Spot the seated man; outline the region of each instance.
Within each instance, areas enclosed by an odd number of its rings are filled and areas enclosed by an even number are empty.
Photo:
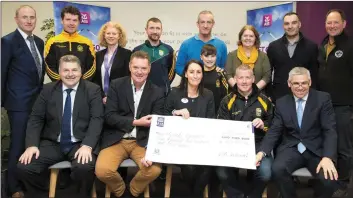
[[[79,195],[86,198],[90,197],[94,179],[94,168],[96,159],[96,155],[92,153],[94,150],[97,155],[98,151],[96,146],[99,139],[103,124],[103,105],[99,86],[86,80],[81,79],[82,75],[80,61],[76,56],[70,55],[66,55],[60,58],[59,67],[60,80],[45,85],[35,103],[27,125],[26,138],[26,149],[20,158],[18,165],[19,177],[24,183],[27,190],[28,197],[48,197],[42,173],[50,166],[56,163],[67,160],[72,162],[72,170],[71,177],[79,186],[80,191]]]
[[[104,126],[101,145],[102,149],[99,154],[96,166],[96,174],[99,179],[105,183],[116,197],[121,197],[126,189],[125,183],[117,171],[120,164],[126,159],[131,158],[138,165],[139,170],[132,180],[130,184],[129,190],[134,197],[138,197],[150,183],[158,177],[161,171],[160,165],[144,160],[152,114],[158,114],[162,115],[164,104],[164,90],[151,83],[147,78],[151,68],[149,58],[147,53],[142,51],[136,51],[131,55],[129,67],[132,76],[123,77],[112,81],[108,92],[105,113],[105,120],[106,126]]]
[[[328,93],[318,91],[310,88],[311,84],[310,72],[306,68],[300,67],[295,67],[289,72],[288,85],[293,93],[282,97],[276,101],[276,107],[272,125],[264,139],[258,152],[256,158],[257,166],[262,161],[263,157],[269,155],[276,142],[282,137],[282,141],[278,147],[274,162],[272,166],[272,176],[278,187],[283,198],[296,198],[295,184],[292,179],[292,173],[298,169],[305,167],[310,171],[313,176],[319,180],[321,185],[315,192],[315,197],[326,198],[330,198],[335,190],[335,184],[338,177],[334,163],[337,156],[337,140],[335,116],[330,96]]]
[[[236,70],[235,78],[236,85],[231,93],[222,99],[218,113],[218,119],[245,121],[252,121],[254,127],[256,151],[257,151],[264,136],[267,131],[272,119],[273,113],[273,106],[270,100],[266,96],[261,93],[254,82],[255,78],[252,68],[247,65],[240,65]],[[264,158],[261,164],[254,173],[254,171],[248,170],[248,174],[253,175],[252,181],[250,185],[243,184],[237,180],[237,174],[238,170],[231,167],[217,167],[216,171],[228,198],[232,198],[245,197],[245,191],[249,191],[243,188],[246,186],[250,189],[250,192],[246,192],[249,198],[259,198],[264,190],[267,182],[271,179],[271,171],[272,157],[269,155]]]

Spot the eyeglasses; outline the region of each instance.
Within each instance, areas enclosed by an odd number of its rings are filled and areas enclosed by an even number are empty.
[[[309,81],[306,81],[301,83],[297,82],[296,82],[291,83],[293,82],[289,83],[295,88],[297,88],[301,86],[301,87],[305,87],[309,86]]]

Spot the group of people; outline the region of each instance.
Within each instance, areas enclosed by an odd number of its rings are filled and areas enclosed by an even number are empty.
[[[152,114],[218,119],[252,121],[254,127],[257,171],[248,170],[249,182],[239,180],[239,170],[234,168],[188,165],[180,165],[183,177],[190,188],[193,197],[202,197],[205,186],[209,183],[213,172],[219,180],[228,198],[246,197],[259,198],[270,180],[275,181],[283,198],[296,198],[295,184],[290,174],[302,167],[306,167],[320,184],[314,193],[318,197],[338,197],[346,194],[353,162],[353,40],[345,34],[346,18],[342,10],[331,10],[327,13],[325,26],[328,34],[319,47],[300,32],[301,22],[296,12],[288,12],[283,18],[284,36],[270,43],[266,54],[259,50],[260,42],[259,34],[253,26],[245,25],[239,33],[238,49],[228,53],[225,43],[211,34],[215,21],[211,11],[200,11],[197,20],[198,34],[184,41],[179,50],[177,60],[173,48],[161,41],[162,21],[154,17],[149,19],[146,24],[147,40],[132,51],[124,48],[127,42],[125,31],[120,24],[110,21],[103,25],[99,34],[99,43],[106,48],[96,53],[91,41],[77,32],[81,16],[79,10],[72,6],[64,7],[61,13],[63,31],[46,42],[33,34],[36,23],[36,12],[32,6],[24,5],[16,10],[15,20],[19,28],[1,39],[1,75],[1,105],[7,110],[11,129],[11,140],[8,164],[8,182],[10,197],[47,197],[47,170],[50,165],[66,160],[72,161],[71,178],[77,184],[78,196],[90,197],[95,177],[104,182],[116,197],[122,197],[125,193],[137,198],[148,185],[160,175],[162,170],[161,164],[151,162],[145,157]],[[126,184],[117,170],[122,162],[130,157],[140,168],[130,183]],[[175,73],[181,76],[180,86],[171,88]],[[53,82],[43,85],[45,72]]]

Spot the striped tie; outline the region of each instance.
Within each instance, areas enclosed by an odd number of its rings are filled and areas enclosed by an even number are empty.
[[[27,39],[30,43],[30,47],[31,53],[33,57],[34,58],[38,73],[39,77],[40,79],[42,75],[42,65],[41,67],[39,56],[36,49],[34,41],[34,37],[32,36],[28,36]]]

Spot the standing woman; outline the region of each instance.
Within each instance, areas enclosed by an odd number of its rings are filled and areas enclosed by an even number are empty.
[[[255,77],[255,82],[258,88],[263,91],[267,84],[271,82],[271,69],[269,60],[266,54],[259,50],[260,44],[260,39],[259,34],[253,26],[249,25],[245,25],[239,33],[238,38],[239,39],[238,44],[238,49],[233,51],[229,53],[227,57],[227,61],[225,69],[227,74],[227,80],[231,87],[234,87],[235,83],[236,83],[234,78],[236,69],[239,66],[243,64],[249,65],[253,69]]]
[[[99,33],[99,37],[100,45],[107,48],[96,53],[96,66],[97,70],[93,82],[99,85],[102,89],[102,95],[104,105],[106,102],[106,96],[108,91],[109,85],[111,80],[129,75],[129,63],[131,54],[130,50],[124,48],[127,42],[126,35],[125,31],[120,24],[110,21],[103,25]]]
[[[209,90],[204,88],[204,70],[201,62],[194,60],[190,60],[186,65],[184,69],[179,87],[173,88],[169,94],[165,103],[165,111],[166,115],[181,116],[185,118],[193,117],[208,118],[215,118],[215,106],[213,93]],[[203,192],[206,185],[208,184],[210,175],[210,166],[188,165],[182,165],[180,166],[183,177],[187,182],[192,192],[193,197],[203,197]]]

